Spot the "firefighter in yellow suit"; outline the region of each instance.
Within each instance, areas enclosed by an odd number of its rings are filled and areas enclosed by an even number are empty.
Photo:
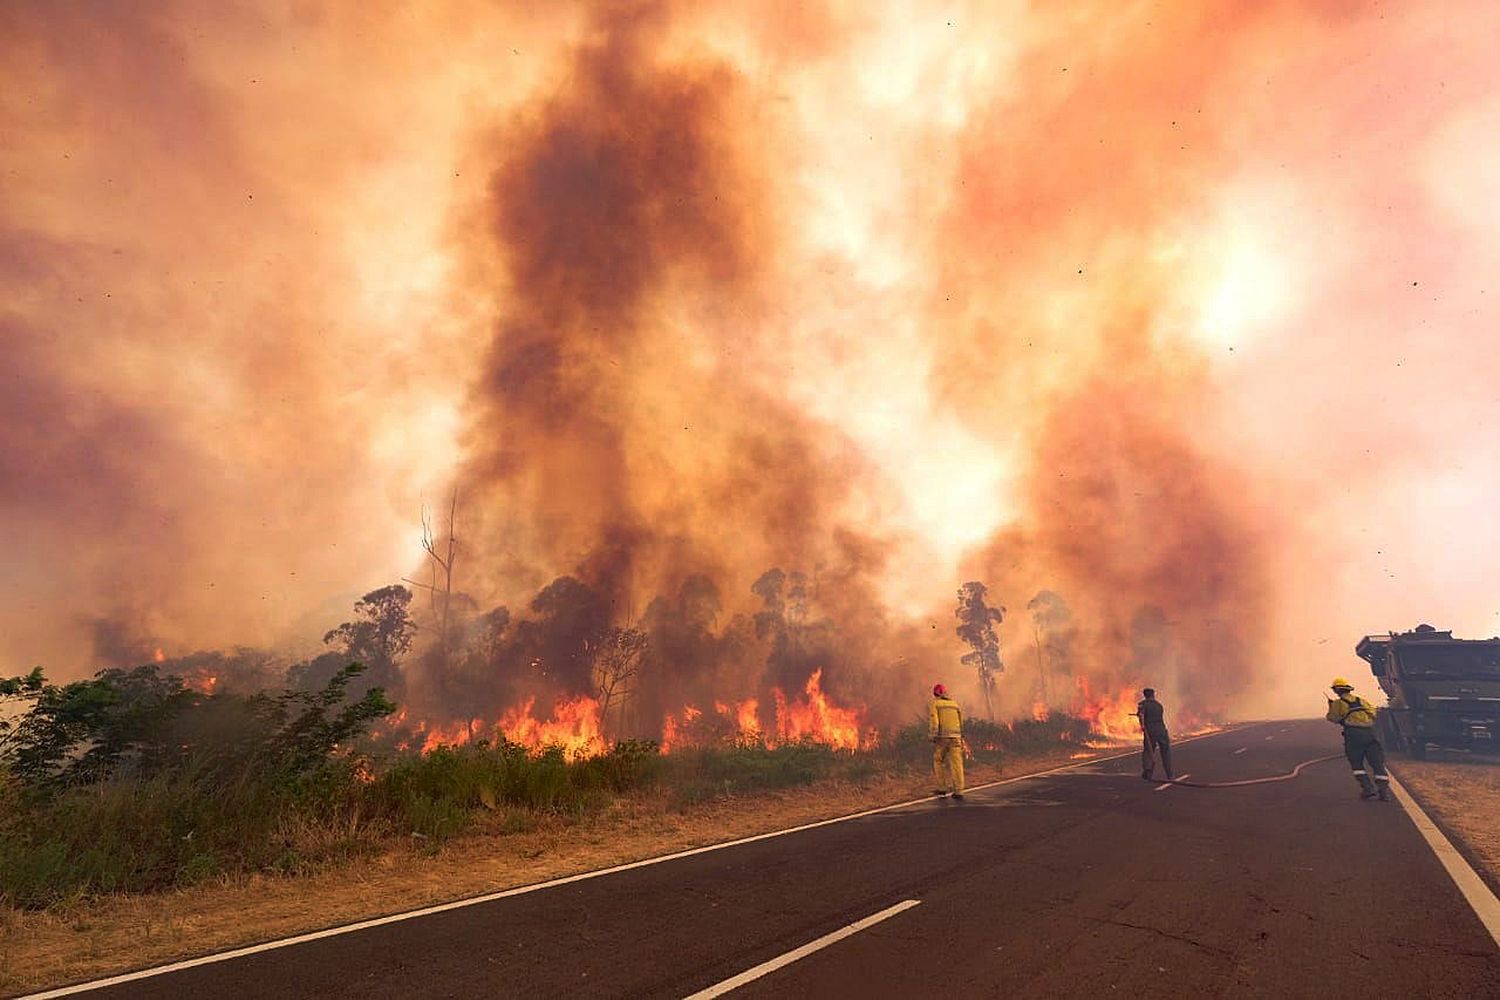
[[[946,686],[940,683],[933,687],[933,699],[929,707],[929,736],[934,745],[934,776],[936,785],[935,794],[948,795],[962,801],[964,788],[962,725],[962,714],[958,704],[948,697]]]
[[[1369,700],[1353,694],[1353,687],[1342,677],[1334,679],[1331,686],[1337,698],[1328,700],[1327,720],[1340,725],[1343,732],[1346,757],[1361,788],[1361,798],[1390,801],[1389,783],[1390,779],[1386,767],[1384,751],[1375,729],[1377,709]],[[1374,773],[1372,782],[1366,764]]]

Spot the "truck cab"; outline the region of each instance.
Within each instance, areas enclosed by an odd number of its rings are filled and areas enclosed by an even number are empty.
[[[1455,639],[1450,631],[1440,631],[1429,625],[1420,625],[1413,631],[1364,636],[1354,652],[1367,663],[1388,699],[1388,706],[1377,715],[1383,738],[1394,749],[1401,749],[1416,760],[1425,757],[1429,746],[1500,753],[1500,638],[1475,640]]]

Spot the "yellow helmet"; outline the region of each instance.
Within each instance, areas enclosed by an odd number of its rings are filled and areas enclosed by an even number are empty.
[[[1341,689],[1348,689],[1352,690],[1353,685],[1351,685],[1347,679],[1340,677],[1336,677],[1329,686],[1335,690]]]

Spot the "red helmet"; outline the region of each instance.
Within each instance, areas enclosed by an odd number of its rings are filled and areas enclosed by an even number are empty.
[[[933,690],[933,697],[947,697],[947,690],[945,684],[939,683],[934,685]]]

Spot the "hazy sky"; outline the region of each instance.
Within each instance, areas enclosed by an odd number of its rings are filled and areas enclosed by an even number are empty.
[[[695,571],[713,575],[736,603],[768,565],[821,567],[893,629],[933,619],[947,632],[956,584],[978,575],[1011,607],[1006,646],[1030,639],[1023,605],[1041,587],[1062,593],[1083,621],[1089,672],[1107,677],[1143,606],[1160,607],[1186,654],[1185,696],[1223,688],[1247,714],[1303,705],[1334,672],[1351,672],[1358,635],[1429,621],[1470,636],[1500,633],[1497,587],[1500,394],[1500,77],[1492,67],[1500,10],[1493,3],[1110,3],[9,3],[0,12],[0,673],[44,663],[58,677],[84,674],[106,642],[177,651],[245,642],[308,649],[357,596],[417,566],[420,510],[459,486],[468,538],[466,590],[513,604],[557,573],[577,572],[635,608]]]

